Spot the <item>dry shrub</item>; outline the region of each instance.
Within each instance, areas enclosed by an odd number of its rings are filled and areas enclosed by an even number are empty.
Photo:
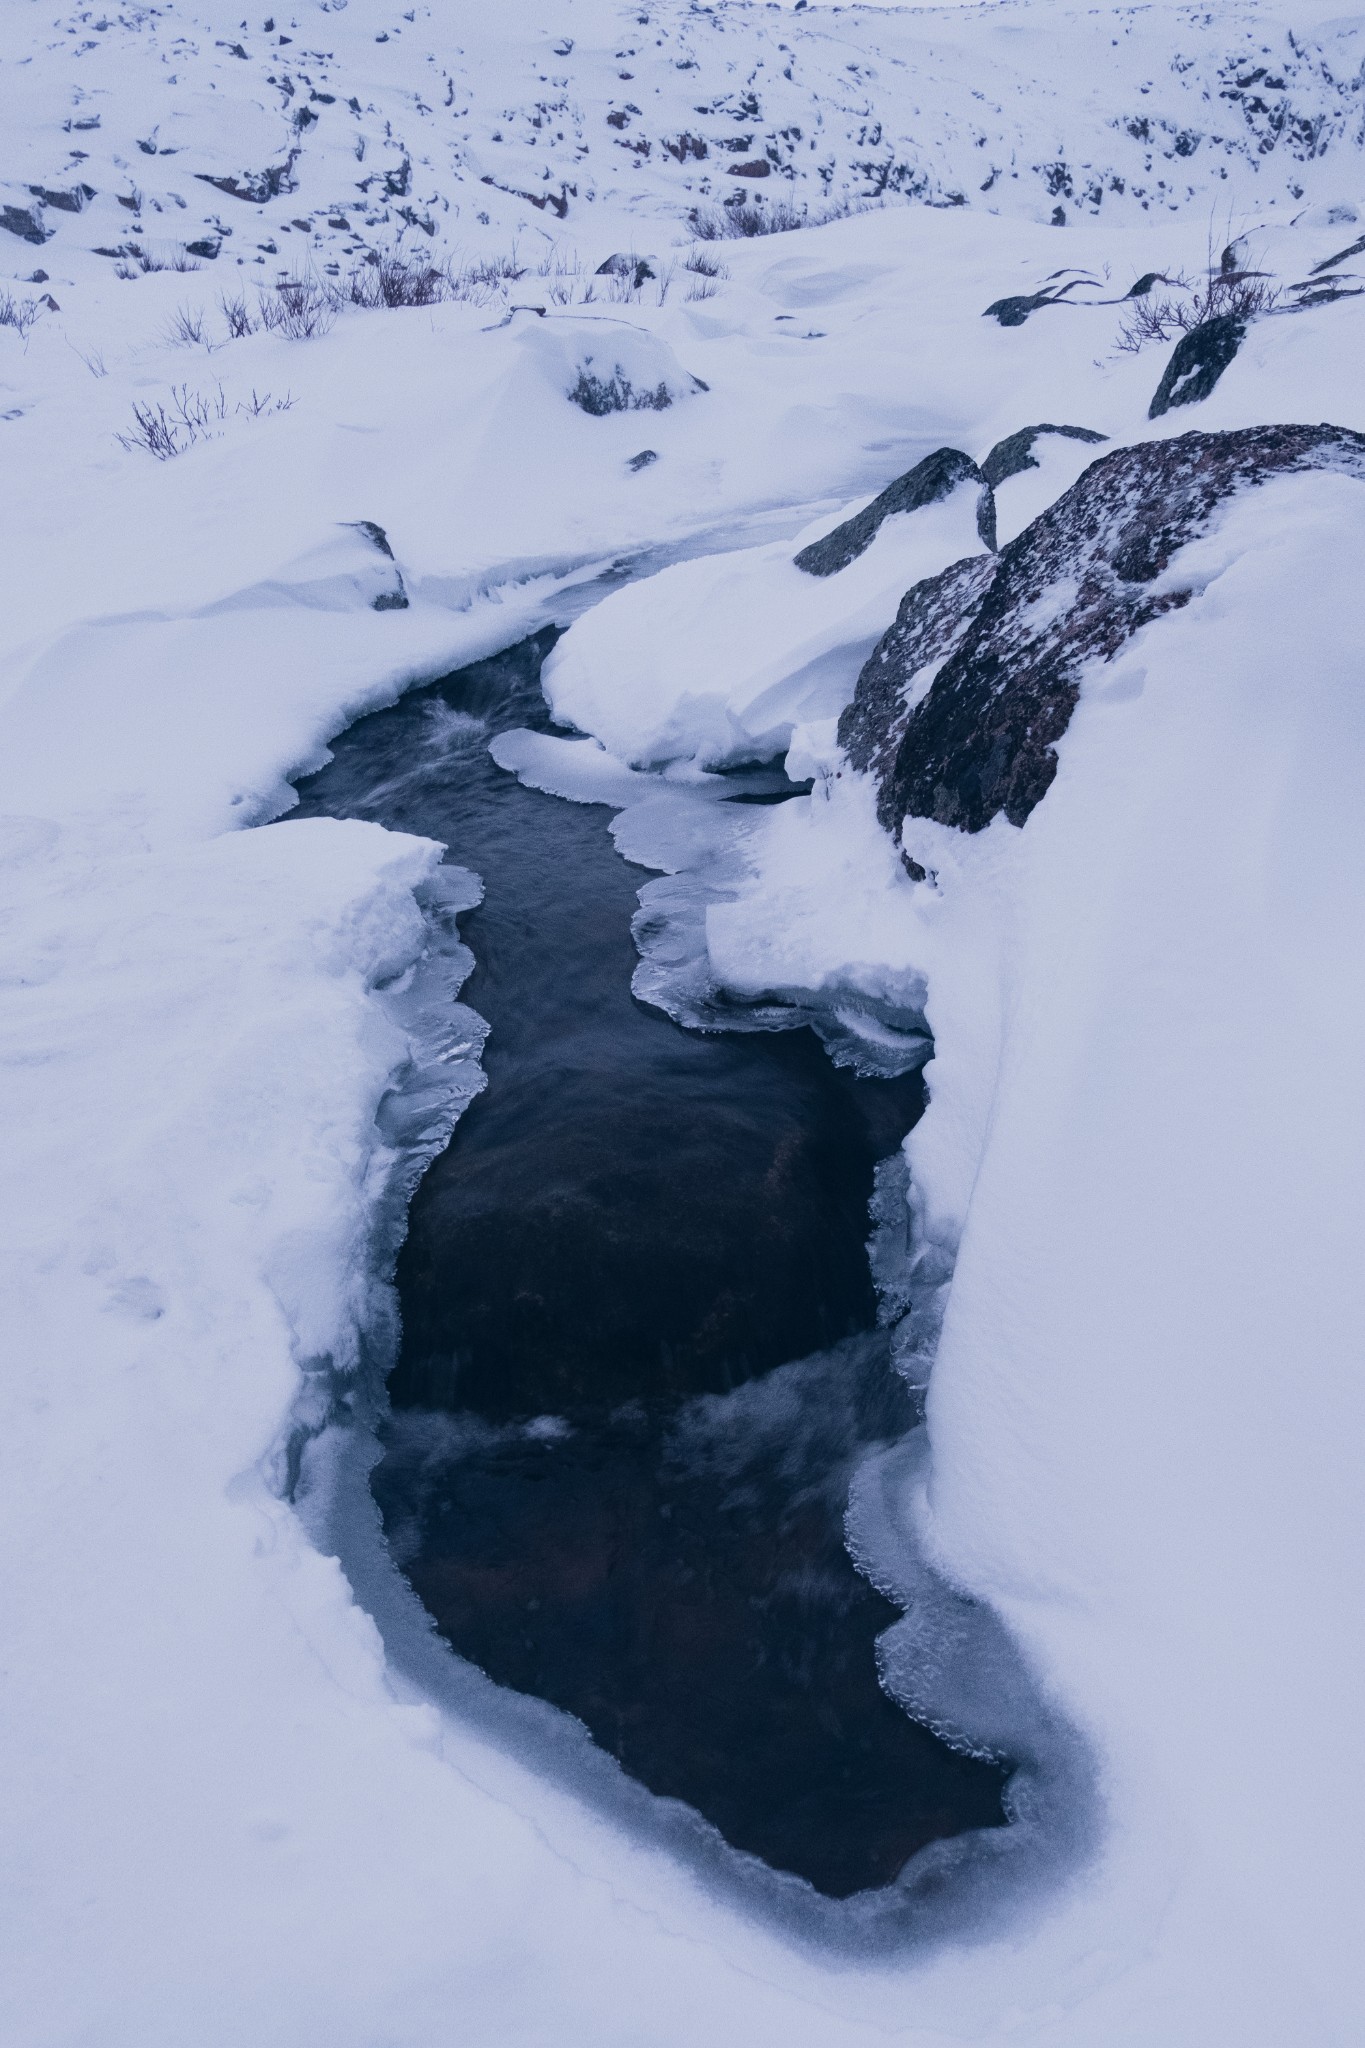
[[[329,331],[335,319],[336,303],[332,290],[314,277],[287,279],[276,286],[273,292],[262,292],[259,302],[260,323],[266,330],[289,339],[313,338]]]
[[[722,206],[694,209],[691,224],[694,235],[701,242],[751,238],[820,226],[871,209],[874,202],[850,200],[836,201],[815,209],[796,205],[784,198],[768,204],[756,197],[732,200]]]
[[[11,327],[22,337],[26,337],[30,329],[39,316],[41,308],[38,300],[17,298],[6,288],[0,288],[0,327]]]
[[[634,387],[618,365],[610,378],[602,379],[581,366],[575,382],[566,395],[592,417],[604,417],[614,412],[634,410],[664,410],[672,405],[672,396],[666,383],[661,381],[657,387],[641,391]]]
[[[220,303],[228,329],[229,337],[234,339],[243,338],[257,331],[257,322],[252,318],[244,292],[231,294],[223,294]]]
[[[1179,272],[1163,279],[1175,295],[1156,297],[1152,289],[1134,302],[1121,325],[1117,345],[1120,351],[1138,354],[1149,343],[1164,343],[1215,318],[1230,316],[1246,322],[1275,310],[1282,296],[1279,288],[1261,273],[1242,270],[1226,263],[1217,268],[1210,266],[1202,280],[1192,280]]]
[[[116,437],[125,450],[140,449],[163,461],[168,460],[200,442],[217,437],[220,428],[234,415],[253,418],[289,410],[295,401],[290,393],[278,399],[252,391],[251,399],[230,407],[221,386],[210,396],[183,385],[172,388],[169,403],[137,402],[133,406],[134,424],[131,430]]]
[[[188,346],[211,346],[207,336],[205,323],[206,317],[203,308],[192,310],[185,305],[176,310],[171,322],[168,337],[173,345]]]
[[[352,304],[367,308],[396,308],[429,306],[452,296],[449,270],[434,265],[423,256],[407,257],[394,252],[355,270],[340,289],[344,299]]]

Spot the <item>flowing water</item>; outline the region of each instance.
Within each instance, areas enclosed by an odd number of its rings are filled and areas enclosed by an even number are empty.
[[[460,922],[478,964],[461,997],[488,1020],[487,1084],[419,1185],[397,1274],[403,1333],[373,1485],[391,1548],[446,1639],[496,1680],[576,1714],[634,1778],[701,1811],[732,1844],[836,1897],[885,1884],[930,1839],[1003,1823],[1003,1767],[959,1754],[910,1719],[879,1687],[874,1640],[898,1612],[856,1572],[844,1547],[842,1518],[851,1470],[868,1446],[902,1434],[916,1419],[878,1328],[866,1247],[874,1164],[893,1151],[924,1105],[919,1075],[868,1081],[832,1064],[810,1030],[736,1035],[689,1033],[633,999],[630,922],[645,874],[615,853],[604,811],[527,790],[488,756],[496,732],[550,724],[537,680],[551,631],[361,719],[334,743],[334,760],[300,785],[300,816],[362,817],[438,839],[485,883],[485,901]],[[770,800],[790,793],[773,770],[736,778],[737,800]]]

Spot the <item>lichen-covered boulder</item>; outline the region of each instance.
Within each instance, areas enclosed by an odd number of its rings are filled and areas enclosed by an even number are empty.
[[[969,557],[907,592],[894,623],[865,665],[838,734],[855,766],[874,773],[882,822],[897,835],[907,814],[975,832],[1000,815],[1021,826],[1050,786],[1057,768],[1056,744],[1068,727],[1087,661],[1110,658],[1146,623],[1188,602],[1190,590],[1159,580],[1178,550],[1205,530],[1218,507],[1233,494],[1279,475],[1319,468],[1365,477],[1365,435],[1330,425],[1278,425],[1178,438],[1122,448],[1097,460],[1063,496],[996,556]]]
[[[1173,352],[1149,407],[1149,418],[1154,419],[1177,406],[1199,402],[1208,397],[1235,356],[1246,332],[1246,321],[1229,313],[1202,322],[1183,335]]]

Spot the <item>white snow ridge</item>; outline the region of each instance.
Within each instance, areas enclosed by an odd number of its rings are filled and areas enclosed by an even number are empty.
[[[317,0],[244,17],[212,0],[50,10],[13,0],[0,19],[0,564],[0,1270],[3,1274],[0,2039],[16,2048],[957,2048],[1348,2048],[1364,2039],[1365,1370],[1358,1278],[1365,1207],[1365,307],[1365,18],[1298,1],[841,5],[819,0],[505,0],[498,7]],[[426,703],[427,764],[473,759],[522,803],[559,804],[632,866],[617,967],[669,1044],[819,1044],[839,1087],[925,1088],[928,1108],[875,1175],[867,1316],[760,1374],[690,1390],[667,1448],[743,1508],[747,1447],[796,1462],[809,1388],[876,1360],[904,1421],[851,1434],[835,1508],[858,1596],[880,1599],[875,1671],[896,1710],[1009,1778],[1005,1826],[945,1825],[890,1878],[835,1897],[630,1774],[577,1719],[450,1648],[371,1491],[401,1332],[394,1268],[421,1175],[494,1101],[501,1042],[479,1009],[480,902],[497,868],[407,825],[408,758],[381,759],[382,815],[322,816],[297,794],[355,722],[542,634],[542,681],[495,733],[476,704]],[[478,1439],[550,1459],[578,1428],[549,1401]],[[554,1052],[581,990],[522,940]],[[598,943],[590,904],[556,961]]]

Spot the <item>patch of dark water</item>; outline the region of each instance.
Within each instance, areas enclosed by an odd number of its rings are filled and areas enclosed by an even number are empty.
[[[403,1329],[373,1486],[393,1553],[449,1643],[500,1683],[563,1707],[652,1792],[686,1801],[740,1848],[838,1898],[888,1882],[927,1841],[1004,1822],[1002,1768],[958,1753],[909,1719],[878,1685],[874,1640],[899,1614],[853,1567],[842,1538],[850,1472],[869,1446],[902,1435],[916,1417],[887,1356],[866,1250],[873,1171],[923,1109],[919,1074],[871,1081],[834,1067],[809,1029],[747,1036],[688,1033],[633,999],[630,924],[642,875],[615,852],[601,811],[527,790],[487,754],[496,732],[551,724],[537,680],[551,631],[361,719],[335,743],[332,763],[300,785],[299,815],[357,816],[436,838],[485,880],[485,902],[461,922],[478,964],[462,996],[489,1021],[488,1083],[418,1187],[396,1273]],[[770,801],[795,792],[769,769],[736,778],[735,797]]]

